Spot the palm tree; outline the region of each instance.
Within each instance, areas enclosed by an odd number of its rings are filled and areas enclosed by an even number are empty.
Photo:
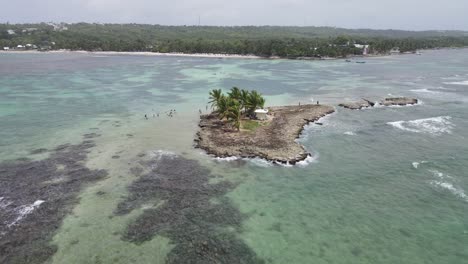
[[[212,108],[214,108],[217,112],[219,109],[219,102],[222,96],[223,96],[222,91],[221,89],[214,89],[210,91],[209,95],[210,95],[209,99],[210,99],[209,103],[210,103]]]
[[[262,96],[261,94],[254,90],[249,93],[249,94],[247,106],[246,105],[247,109],[249,115],[252,115],[256,109],[260,108],[264,108],[265,100]]]
[[[229,93],[228,91],[228,96],[231,98],[239,101],[241,97],[241,90],[237,87],[232,87],[230,91]]]
[[[246,90],[242,89],[241,91],[240,98],[241,108],[245,111],[247,111],[247,107],[249,99],[249,94],[250,94],[248,90]]]
[[[232,98],[230,104],[228,108],[228,113],[227,117],[230,122],[234,124],[238,131],[240,131],[240,127],[242,114],[241,109],[242,111],[241,104],[236,100],[232,100]]]
[[[233,100],[230,98],[224,95],[221,95],[221,96],[218,103],[218,110],[217,110],[219,118],[222,119],[227,118],[229,114],[229,108],[232,103]]]

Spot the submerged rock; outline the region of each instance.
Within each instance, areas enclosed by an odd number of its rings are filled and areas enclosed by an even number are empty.
[[[154,158],[140,163],[139,169],[134,169],[138,178],[128,188],[129,194],[117,207],[114,215],[126,215],[138,208],[146,207],[142,214],[129,223],[121,239],[138,244],[148,241],[159,235],[169,238],[173,246],[166,258],[166,263],[264,263],[248,245],[238,237],[243,219],[246,217],[225,195],[237,185],[226,181],[214,183],[209,182],[211,178],[215,177],[207,168],[200,165],[197,161],[188,159],[175,155],[161,154]],[[151,167],[150,171],[142,171]],[[152,202],[153,206],[147,207]],[[219,201],[214,204],[213,200]]]
[[[0,263],[14,264],[19,263],[45,263],[56,251],[56,246],[51,244],[52,238],[65,216],[70,213],[73,206],[78,200],[78,193],[85,184],[101,179],[106,176],[106,172],[101,170],[91,170],[84,166],[83,162],[86,158],[90,148],[95,145],[89,141],[85,141],[76,145],[67,144],[62,145],[49,152],[50,156],[46,159],[35,161],[24,159],[20,159],[13,161],[0,162]],[[43,150],[33,152],[39,154]]]
[[[254,131],[237,131],[224,121],[220,120],[215,114],[201,115],[199,125],[200,129],[195,140],[196,146],[217,157],[228,157],[235,156],[248,158],[259,157],[273,162],[294,164],[299,161],[305,160],[310,154],[296,141],[306,124],[316,121],[326,115],[334,112],[334,108],[330,106],[310,104],[311,105],[269,107],[269,114],[272,118]]]

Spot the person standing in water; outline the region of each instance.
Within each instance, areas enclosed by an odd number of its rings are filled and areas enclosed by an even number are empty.
[[[144,115],[144,116],[147,121],[148,119],[147,114]]]

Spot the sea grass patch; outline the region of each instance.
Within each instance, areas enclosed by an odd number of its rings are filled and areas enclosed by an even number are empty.
[[[140,177],[128,187],[129,193],[128,197],[118,205],[115,214],[120,215],[128,214],[133,210],[149,202],[162,201],[155,206],[145,210],[136,220],[130,223],[122,236],[123,240],[130,241],[138,244],[153,239],[157,234],[170,238],[174,246],[167,256],[166,263],[264,263],[237,235],[241,230],[241,225],[245,216],[224,196],[236,186],[232,182],[225,181],[214,184],[209,184],[209,179],[213,176],[208,169],[202,166],[196,161],[173,155],[161,155],[161,156],[142,163],[147,168],[153,168],[149,171],[142,174],[141,170],[133,170],[140,172],[135,175]],[[214,204],[212,200],[220,201]]]
[[[35,161],[24,159],[2,162],[0,164],[0,226],[0,263],[10,264],[21,263],[45,263],[56,251],[57,247],[49,243],[64,218],[71,210],[74,204],[78,202],[77,195],[85,184],[101,179],[108,174],[103,170],[91,170],[83,164],[89,151],[95,144],[88,140],[76,145],[66,144],[55,148],[46,159]]]

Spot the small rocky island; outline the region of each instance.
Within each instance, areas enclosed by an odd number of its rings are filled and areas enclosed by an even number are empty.
[[[232,156],[253,158],[260,157],[273,162],[294,164],[307,158],[310,154],[296,140],[307,123],[313,122],[326,115],[335,112],[332,106],[310,104],[306,105],[270,107],[258,113],[269,112],[259,120],[254,116],[257,109],[263,109],[264,101],[259,94],[252,90],[250,96],[248,91],[238,89],[234,87],[227,96],[222,95],[221,90],[213,90],[210,94],[211,102],[216,110],[209,115],[201,115],[199,125],[200,129],[195,140],[196,146],[217,157],[228,157]],[[225,105],[231,105],[226,110]]]
[[[379,102],[378,103],[383,106],[400,106],[413,105],[418,103],[418,100],[414,98],[402,97],[393,97],[391,98],[385,98]],[[361,101],[353,102],[340,103],[339,106],[353,110],[356,110],[364,108],[374,107],[377,103],[363,98]]]

